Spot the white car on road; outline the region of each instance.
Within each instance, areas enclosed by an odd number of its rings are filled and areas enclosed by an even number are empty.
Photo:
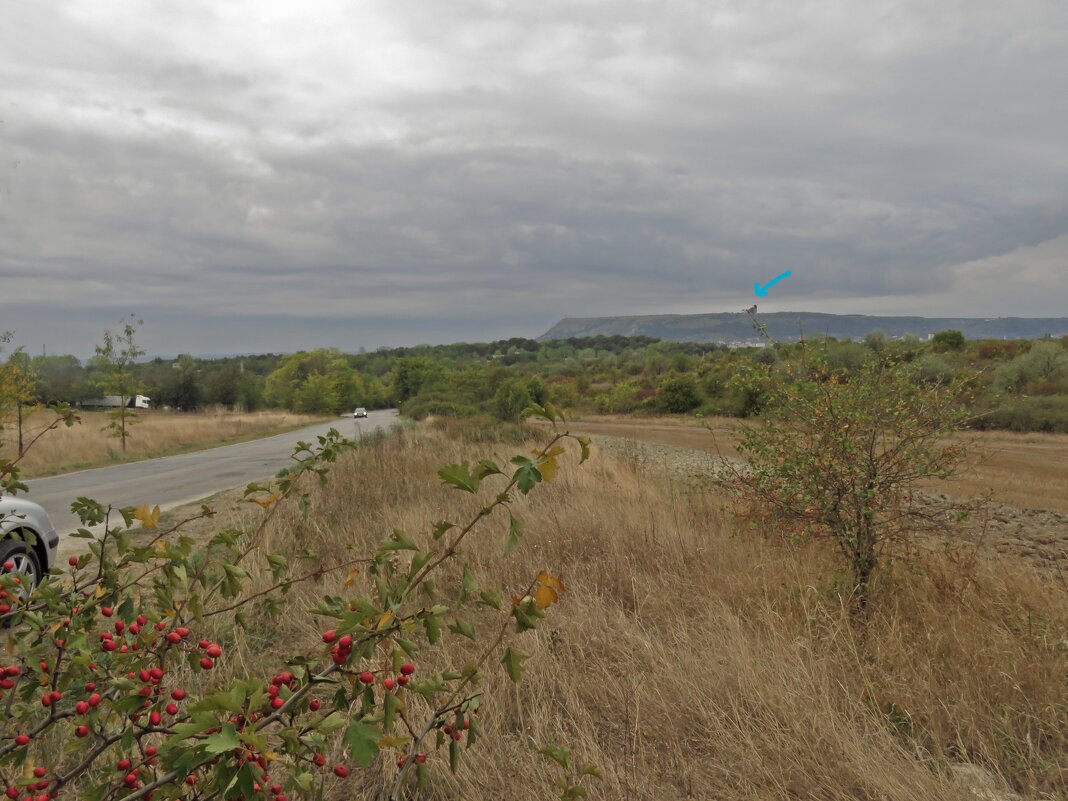
[[[367,411],[364,407],[360,407],[355,409],[353,416],[355,418],[366,418],[368,415]]]
[[[39,505],[29,500],[4,495],[0,500],[0,571],[27,575],[30,589],[39,583],[55,563],[59,539],[46,511]]]

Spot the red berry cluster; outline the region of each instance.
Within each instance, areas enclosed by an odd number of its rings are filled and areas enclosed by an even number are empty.
[[[8,593],[4,590],[0,589],[0,615],[6,614],[10,612],[12,608],[9,601],[10,597]],[[21,583],[21,578],[17,574],[4,577],[4,585],[17,585]],[[15,566],[14,562],[9,560],[3,563],[2,568],[5,573],[14,570]]]
[[[323,643],[332,644],[331,653],[332,661],[337,665],[342,665],[346,663],[351,653],[353,645],[353,639],[349,634],[338,638],[335,630],[329,630],[322,635]]]
[[[12,666],[0,667],[0,700],[2,700],[6,691],[12,690],[15,686],[17,678],[21,675],[21,668],[17,666],[13,665]]]
[[[47,774],[46,768],[39,766],[32,768],[32,775],[36,781],[29,782],[23,785],[22,790],[15,786],[10,785],[5,788],[5,797],[14,801],[19,798],[23,792],[22,801],[48,801],[55,797],[55,793],[45,792],[51,784],[50,780],[46,778]]]
[[[280,690],[284,687],[291,693],[296,690],[299,684],[293,673],[287,671],[278,674],[273,677],[267,688],[267,694],[270,700],[269,702],[272,709],[277,710],[284,706],[287,700],[280,695]],[[319,704],[316,698],[315,701],[315,707],[313,711],[318,710]]]

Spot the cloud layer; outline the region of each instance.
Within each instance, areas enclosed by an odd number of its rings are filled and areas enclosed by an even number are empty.
[[[772,308],[862,312],[1041,316],[1068,314],[1068,92],[1068,7],[1056,0],[913,2],[660,2],[579,0],[528,4],[467,0],[444,3],[129,2],[78,0],[8,5],[0,14],[0,296],[7,327],[29,346],[78,352],[129,309],[146,318],[145,341],[155,351],[291,350],[323,344],[347,347],[538,334],[562,316],[730,310],[748,303],[753,283],[790,268],[794,276],[775,290]]]

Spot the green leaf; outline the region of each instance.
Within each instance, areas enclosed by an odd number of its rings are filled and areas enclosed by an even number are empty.
[[[534,487],[538,483],[542,480],[542,476],[534,461],[526,457],[518,456],[511,459],[512,463],[518,465],[513,477],[519,490],[524,494],[529,493]]]
[[[590,457],[590,444],[591,442],[590,437],[583,435],[577,435],[576,440],[580,443],[581,452],[580,465]]]
[[[204,752],[214,755],[222,754],[231,751],[235,750],[241,747],[241,743],[237,735],[235,728],[232,724],[227,723],[216,733],[207,738],[204,742]]]
[[[521,519],[510,512],[510,520],[509,531],[505,549],[505,555],[510,554],[518,545],[524,529],[524,525]]]
[[[508,647],[500,661],[505,667],[508,674],[512,681],[518,683],[520,679],[522,671],[522,663],[528,656]]]
[[[449,530],[456,527],[456,524],[451,522],[442,520],[434,524],[434,530],[432,535],[434,540],[438,540]]]
[[[539,749],[537,753],[551,758],[559,764],[566,770],[570,770],[569,762],[570,754],[570,750],[566,748],[551,745],[547,745]]]
[[[479,462],[475,469],[473,474],[477,479],[481,480],[491,475],[503,474],[501,470],[496,463],[488,459],[484,459]]]
[[[428,640],[431,644],[435,644],[440,640],[441,632],[441,621],[436,615],[428,615],[423,620],[424,626]]]
[[[468,463],[464,462],[449,465],[440,469],[437,473],[443,482],[456,488],[471,493],[477,492],[479,484],[479,479],[471,473]]]
[[[475,641],[477,637],[474,626],[470,621],[458,619],[449,628],[456,633]]]
[[[460,750],[459,742],[450,738],[449,747],[449,757],[450,771],[455,774],[458,769],[459,764]]]
[[[345,724],[345,718],[336,710],[332,712],[315,727],[324,734],[328,734],[343,728]]]
[[[461,584],[460,603],[465,603],[469,595],[477,592],[477,583],[474,576],[465,564],[463,571]]]
[[[592,763],[584,763],[580,770],[580,775],[588,775],[603,780],[603,775],[599,767]]]
[[[381,736],[381,732],[375,727],[360,721],[355,721],[349,725],[342,739],[343,745],[348,748],[354,762],[361,768],[368,768],[377,755],[379,750],[377,743]]]
[[[587,791],[583,787],[575,785],[567,788],[561,796],[561,801],[573,801],[580,798],[584,799],[588,797]]]
[[[485,590],[481,592],[479,598],[481,603],[499,611],[502,606],[502,595],[500,589],[493,589],[491,590]]]

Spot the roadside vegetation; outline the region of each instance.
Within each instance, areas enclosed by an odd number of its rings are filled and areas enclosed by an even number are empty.
[[[260,438],[304,427],[325,419],[321,416],[298,414],[281,410],[264,410],[252,413],[217,411],[205,411],[194,413],[161,412],[143,413],[127,442],[127,452],[123,455],[116,439],[106,437],[102,430],[112,422],[111,413],[99,411],[79,411],[80,425],[59,428],[41,439],[20,461],[24,479],[196,450]],[[37,409],[24,415],[25,437],[34,436],[53,418],[48,409]],[[0,447],[5,454],[17,453],[17,429],[10,425],[0,432]]]

